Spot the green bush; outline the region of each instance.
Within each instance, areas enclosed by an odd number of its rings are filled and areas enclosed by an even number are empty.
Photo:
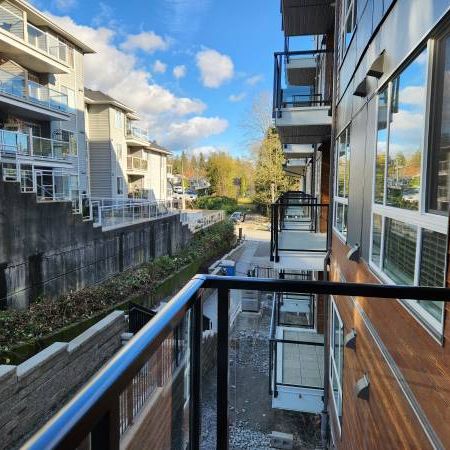
[[[31,342],[55,332],[71,324],[86,320],[125,301],[135,295],[154,292],[161,282],[187,265],[195,261],[203,264],[221,256],[232,248],[235,243],[234,227],[230,221],[223,221],[195,234],[191,241],[176,254],[172,256],[163,256],[143,265],[125,271],[98,285],[87,287],[78,291],[72,292],[54,300],[44,298],[31,304],[27,310],[12,310],[0,311],[0,353],[8,351],[10,347],[22,343]]]
[[[238,204],[236,199],[228,197],[222,196],[204,196],[198,198],[194,203],[194,208],[202,209],[219,210],[224,210],[228,214],[230,214],[238,209]]]

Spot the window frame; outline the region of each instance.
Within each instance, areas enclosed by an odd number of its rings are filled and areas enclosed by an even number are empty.
[[[338,426],[339,436],[342,431],[343,401],[343,391],[344,369],[344,326],[334,297],[332,295],[330,304],[331,308],[329,331],[330,335],[329,344],[329,381],[332,393],[332,402],[336,418],[336,422]],[[342,340],[339,345],[340,353],[342,356],[342,365],[341,363],[342,370],[340,375],[340,379],[334,374],[339,374],[336,363],[334,354],[335,342],[335,335],[334,331],[335,321],[335,317],[337,317],[341,331],[340,336]],[[338,393],[340,401],[340,411],[338,408],[334,393],[334,379],[337,380]]]
[[[347,51],[350,46],[354,36],[357,25],[357,0],[342,0],[341,4],[342,6],[340,16],[340,25],[339,44],[340,48],[339,55],[339,60],[341,64],[345,58]],[[351,14],[352,16],[352,29],[350,38],[347,45],[346,34],[346,27],[347,21]]]
[[[63,85],[61,85],[61,91],[66,97],[67,95],[69,112],[74,113],[75,113],[77,108],[76,103],[76,95],[75,90],[67,86]],[[72,99],[74,104],[70,104],[70,99]],[[68,94],[70,93],[71,95]]]
[[[125,194],[124,183],[124,178],[120,176],[117,176],[116,179],[116,195],[120,196],[121,194],[122,196]]]
[[[336,174],[334,182],[333,211],[333,229],[342,241],[346,242],[348,230],[348,216],[347,214],[346,232],[344,233],[339,230],[336,225],[337,213],[338,205],[342,205],[345,211],[346,209],[348,215],[349,197],[349,187],[351,174],[350,172],[351,148],[351,124],[349,122],[337,136],[335,142],[335,148],[337,149],[335,161],[334,173]],[[345,156],[344,179],[344,196],[338,195],[339,187],[339,165],[340,141],[343,134],[345,137]]]

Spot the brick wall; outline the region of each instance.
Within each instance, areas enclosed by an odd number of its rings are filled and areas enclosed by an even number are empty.
[[[120,336],[127,328],[124,313],[120,311],[115,311],[68,343],[55,343],[18,366],[0,365],[0,448],[8,448],[20,446],[25,440],[51,417],[121,346]]]

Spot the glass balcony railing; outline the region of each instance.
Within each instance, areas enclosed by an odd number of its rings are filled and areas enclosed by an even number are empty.
[[[27,41],[31,46],[68,65],[72,65],[73,61],[73,49],[54,36],[41,30],[33,25],[28,23],[27,26]]]
[[[138,157],[127,156],[127,168],[128,170],[147,171],[148,167],[148,161]]]
[[[272,206],[271,217],[271,260],[278,263],[280,252],[297,252],[326,253],[328,249],[328,232],[327,234],[328,223],[329,205],[320,203],[317,198],[309,194],[299,191],[292,191],[284,193]]]
[[[76,142],[72,141],[71,142],[33,136],[18,132],[6,130],[0,130],[0,153],[5,156],[9,156],[16,157],[17,155],[28,156],[34,156],[42,158],[61,160],[65,160],[69,157],[77,157],[77,149]]]
[[[32,81],[26,82],[25,77],[21,75],[16,75],[2,69],[0,69],[0,93],[5,93],[43,106],[55,110],[65,112],[69,112],[70,110],[68,103],[68,96],[56,90]]]
[[[329,296],[364,297],[366,302],[381,305],[401,299],[422,299],[450,302],[450,289],[344,283],[338,282],[267,279],[197,275],[180,291],[84,386],[82,390],[24,445],[28,449],[65,448],[100,448],[118,449],[132,441],[132,448],[144,448],[158,436],[169,435],[165,448],[182,449],[217,448],[264,448],[269,445],[240,446],[231,440],[239,425],[231,407],[239,392],[246,401],[242,406],[246,408],[259,408],[251,417],[256,426],[263,423],[260,400],[254,402],[251,395],[261,395],[259,390],[249,391],[249,383],[259,383],[257,377],[249,378],[248,366],[240,373],[235,367],[239,348],[235,332],[230,326],[233,313],[233,292],[240,291],[259,293],[289,293],[309,296]],[[333,396],[339,397],[340,389],[334,386],[334,377],[342,373],[341,356],[345,350],[343,342],[343,328],[337,323],[332,327],[324,327],[324,335],[290,326],[285,334],[271,337],[272,354],[267,354],[267,339],[264,343],[264,354],[253,340],[251,353],[257,353],[258,368],[263,360],[271,360],[266,369],[272,373],[271,390],[280,397],[282,389],[307,389],[306,394],[312,396],[319,391],[318,403],[332,404]],[[396,344],[394,339],[392,354],[401,370],[410,375],[410,358],[420,363],[423,355]],[[435,404],[427,410],[438,413],[445,404],[445,400],[434,395],[437,386],[426,381],[412,387],[420,392],[421,398]],[[417,421],[415,406],[405,401],[405,409],[395,414],[390,422],[398,430],[398,421]],[[206,348],[206,339],[210,332],[205,330],[203,315],[206,311],[213,312],[215,318],[213,322],[214,345]],[[380,405],[384,390],[372,389],[370,401]],[[368,375],[374,385],[381,376],[379,367],[375,365]],[[283,357],[286,363],[282,371],[274,372],[274,364],[282,365]],[[205,373],[204,366],[211,360],[212,370]],[[330,356],[339,362],[327,367]],[[297,394],[293,402],[304,402],[303,398]],[[288,364],[288,357],[298,362],[296,366]],[[359,400],[348,395],[348,402]],[[250,327],[248,319],[240,325]]]
[[[149,135],[148,130],[147,130],[134,126],[127,129],[127,136],[131,138],[136,138],[140,140],[147,141],[149,141]]]

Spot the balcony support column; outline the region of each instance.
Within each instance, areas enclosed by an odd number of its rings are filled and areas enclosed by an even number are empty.
[[[195,294],[196,296],[192,309],[191,330],[190,384],[190,411],[189,418],[190,422],[189,431],[189,449],[196,450],[200,448],[201,432],[201,379],[202,375],[201,364],[202,331],[203,307],[203,290],[201,289]]]
[[[229,367],[229,319],[230,293],[229,289],[219,288],[217,304],[218,316],[217,354],[217,443],[216,448],[219,450],[228,450],[229,442],[228,437],[229,431],[228,408],[229,374],[228,365]]]

